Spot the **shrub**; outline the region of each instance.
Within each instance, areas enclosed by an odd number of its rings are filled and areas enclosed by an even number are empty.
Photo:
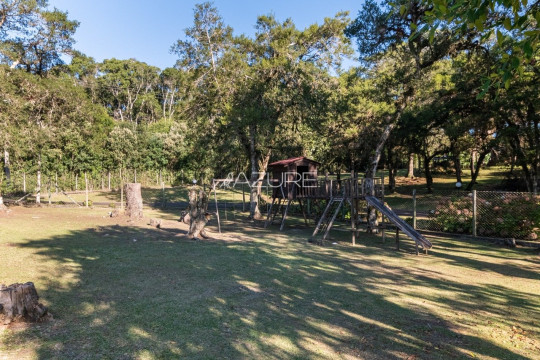
[[[433,227],[445,232],[458,233],[472,233],[472,219],[473,215],[472,210],[472,199],[469,197],[452,197],[451,199],[440,201],[435,210],[432,210],[429,217]]]
[[[525,196],[520,194],[496,193],[488,193],[488,195],[483,194],[477,198],[477,235],[507,238],[511,237],[520,239],[537,240],[540,234],[540,205],[538,199],[531,196]],[[472,233],[472,197],[454,197],[439,202],[435,209],[431,211],[429,218],[431,226],[441,231],[456,233]],[[489,195],[489,201],[485,200]]]

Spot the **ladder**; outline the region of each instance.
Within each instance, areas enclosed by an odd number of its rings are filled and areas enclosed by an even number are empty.
[[[266,228],[274,222],[275,217],[279,211],[281,207],[281,203],[283,199],[281,198],[274,197],[270,206],[267,214],[267,218],[265,222],[264,228]],[[276,202],[277,199],[277,203],[274,211],[273,207]]]
[[[328,203],[319,220],[310,240],[312,242],[314,242],[315,238],[319,231],[324,231],[324,234],[321,243],[326,239],[335,220],[345,200],[345,196],[337,196],[331,198]],[[330,218],[330,216],[333,212],[333,214]]]

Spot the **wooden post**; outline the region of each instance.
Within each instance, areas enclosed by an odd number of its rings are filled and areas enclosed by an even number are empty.
[[[242,211],[245,212],[245,190],[243,182],[242,185]]]
[[[89,195],[88,180],[87,173],[85,170],[84,174],[85,182],[85,205],[88,209],[89,203]]]
[[[385,243],[386,238],[385,225],[384,218],[385,218],[383,214],[381,221],[382,235],[382,242]]]
[[[51,182],[50,176],[48,176],[48,184],[47,188],[48,192],[48,204],[50,207],[52,203],[51,198],[52,197],[51,190],[52,185]]]
[[[26,174],[24,170],[23,173],[23,192],[26,193]]]
[[[396,250],[400,251],[399,236],[399,228],[396,227],[396,233],[395,237],[396,243]]]
[[[413,228],[416,229],[417,218],[416,209],[416,189],[413,189],[413,224]]]
[[[75,189],[77,192],[78,188],[78,175],[76,172],[75,179]]]
[[[473,213],[472,224],[473,236],[476,237],[477,235],[477,194],[476,190],[474,190],[472,191],[473,199]]]
[[[123,197],[124,199],[124,194],[122,172],[122,168],[119,169],[120,175],[120,179],[121,197],[120,205],[122,212],[124,208],[124,202]]]
[[[218,223],[218,230],[220,234],[221,232],[221,228],[220,221],[218,204],[216,190],[216,183],[214,179],[213,182],[213,188],[214,196],[216,211],[216,215]]]
[[[354,189],[355,175],[354,170],[351,171],[350,186],[349,193],[351,210],[350,214],[351,218],[352,242],[352,245],[355,246],[356,238],[356,223],[355,202]]]
[[[41,202],[41,154],[39,154],[38,157],[37,179],[36,194],[36,204],[40,204]]]
[[[111,191],[111,174],[109,169],[108,172],[108,191]]]
[[[55,191],[57,195],[59,191],[58,186],[58,175],[56,171],[55,174]]]

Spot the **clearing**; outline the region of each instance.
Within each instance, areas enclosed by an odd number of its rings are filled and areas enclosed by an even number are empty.
[[[305,242],[312,230],[289,225],[281,234],[275,226],[268,229],[245,222],[226,222],[224,235],[215,234],[215,220],[208,226],[215,238],[207,241],[191,241],[184,236],[188,227],[176,221],[178,214],[146,210],[146,216],[165,218],[163,229],[152,228],[144,222],[133,225],[123,218],[108,218],[106,209],[13,207],[11,213],[0,215],[0,283],[34,282],[43,302],[54,315],[54,320],[41,324],[0,328],[0,359],[150,359],[184,357],[190,358],[333,359],[444,359],[451,358],[520,359],[540,358],[540,261],[537,249],[511,249],[482,242],[443,237],[430,237],[435,246],[428,256],[415,256],[412,242],[404,239],[401,252],[395,251],[393,241],[382,242],[380,237],[361,233],[356,248],[349,244],[349,232],[333,231],[335,245],[317,246]]]

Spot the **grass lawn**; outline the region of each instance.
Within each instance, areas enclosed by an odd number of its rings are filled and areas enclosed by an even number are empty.
[[[540,262],[538,250],[505,248],[485,243],[438,237],[432,239],[435,248],[427,255],[415,256],[411,242],[404,241],[400,252],[395,251],[391,240],[383,244],[380,237],[361,234],[356,247],[349,246],[349,233],[337,230],[332,233],[337,244],[320,247],[305,242],[312,230],[289,225],[281,234],[276,226],[266,229],[244,222],[226,222],[223,235],[216,234],[212,223],[214,239],[195,242],[185,238],[187,227],[175,221],[179,214],[147,210],[147,216],[165,218],[163,229],[152,228],[142,223],[133,225],[122,218],[106,218],[107,209],[14,208],[10,214],[0,216],[0,284],[34,281],[43,302],[55,316],[53,321],[35,325],[19,325],[0,328],[0,359],[166,359],[183,357],[192,359],[239,358],[274,359],[461,359],[523,359],[540,358]]]

